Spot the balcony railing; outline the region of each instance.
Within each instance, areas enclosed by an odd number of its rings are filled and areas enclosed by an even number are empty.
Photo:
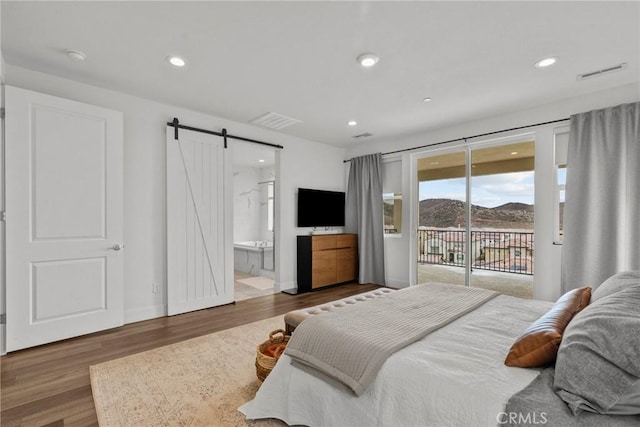
[[[470,242],[471,248],[471,269],[478,269],[529,275],[533,275],[534,259],[534,240],[532,232],[526,232],[510,230],[472,230]],[[436,264],[463,267],[467,264],[466,231],[437,228],[419,227],[418,232],[418,262],[424,264]]]

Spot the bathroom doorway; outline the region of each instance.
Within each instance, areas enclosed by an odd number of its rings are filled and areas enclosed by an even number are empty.
[[[235,301],[239,301],[275,293],[275,215],[276,193],[275,189],[276,175],[276,154],[274,149],[249,143],[234,142],[233,149],[233,218],[234,254],[234,289]]]

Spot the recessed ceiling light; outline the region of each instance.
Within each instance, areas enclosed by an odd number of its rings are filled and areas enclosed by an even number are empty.
[[[372,53],[366,53],[359,55],[357,59],[361,66],[366,67],[371,67],[375,65],[379,60],[378,56]]]
[[[74,60],[79,61],[84,61],[86,57],[87,56],[83,53],[79,51],[73,50],[66,50],[66,53],[68,57]]]
[[[357,122],[352,120],[347,123],[350,126],[356,126],[357,124]]]
[[[263,163],[266,161],[263,159],[259,159],[258,161],[259,163]]]
[[[516,151],[514,151],[509,154],[513,155],[517,155],[519,153]]]
[[[171,64],[177,67],[182,67],[186,65],[186,63],[184,59],[180,57],[176,56],[169,56],[168,58],[167,56],[167,61]]]
[[[432,101],[432,98],[428,97],[425,97],[423,100],[423,102],[428,102]]]
[[[545,58],[540,60],[533,65],[538,68],[542,68],[550,66],[556,63],[558,59],[557,57],[548,57],[550,58]]]

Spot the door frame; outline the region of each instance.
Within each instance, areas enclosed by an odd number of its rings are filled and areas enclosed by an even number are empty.
[[[5,265],[6,261],[6,226],[4,217],[5,207],[5,185],[6,181],[5,174],[5,118],[3,113],[0,118],[0,255],[0,316],[2,320],[0,323],[0,355],[6,354],[6,269]],[[0,81],[0,107],[4,112],[5,104],[5,99],[4,94],[5,90],[5,86],[4,82]]]
[[[16,280],[13,274],[22,274],[16,265],[7,262],[15,258],[8,257],[7,247],[14,245],[30,253],[23,259],[36,260],[41,263],[85,260],[91,258],[104,258],[104,271],[102,277],[105,286],[98,309],[66,313],[46,319],[37,326],[27,313],[12,305],[7,317],[8,328],[4,329],[2,349],[12,351],[121,326],[124,322],[124,255],[120,250],[124,245],[124,220],[123,207],[124,197],[123,174],[123,113],[111,109],[27,89],[11,86],[3,87],[6,98],[12,98],[7,122],[2,121],[4,130],[3,143],[7,138],[25,138],[24,145],[14,141],[9,147],[3,145],[2,191],[4,208],[7,202],[16,201],[16,206],[10,206],[9,224],[3,223],[4,232],[3,241],[3,303],[8,307],[7,300],[24,302],[22,295],[32,298],[24,288],[32,285],[28,281]],[[103,122],[104,154],[104,197],[105,207],[103,235],[85,237],[80,242],[89,246],[78,249],[69,245],[74,242],[77,246],[78,240],[73,237],[66,240],[71,243],[53,243],[44,238],[41,247],[31,246],[33,239],[25,237],[20,227],[25,224],[21,209],[27,209],[31,213],[31,206],[25,208],[20,198],[6,199],[19,193],[8,191],[15,177],[20,183],[25,173],[32,173],[32,166],[22,169],[12,162],[8,171],[6,156],[16,156],[16,162],[33,162],[32,158],[21,157],[25,153],[30,156],[31,109],[34,105],[46,111],[56,109],[67,113],[71,116],[98,118]],[[58,249],[69,258],[55,260],[49,255]],[[41,329],[30,331],[39,335],[23,336],[25,326]],[[26,129],[19,127],[27,123]],[[66,238],[60,236],[59,242]]]
[[[272,182],[273,188],[273,197],[274,201],[273,208],[273,223],[272,238],[273,240],[272,253],[273,270],[263,269],[273,272],[274,287],[273,288],[275,294],[282,290],[280,284],[280,271],[277,260],[279,259],[280,255],[279,249],[282,232],[282,228],[279,222],[281,201],[280,192],[280,156],[283,149],[276,147],[263,146],[250,141],[240,141],[236,142],[230,141],[228,147],[232,160],[235,155],[236,144],[243,144],[250,149],[255,149],[256,151],[269,152],[273,155],[273,178]],[[235,217],[236,213],[234,211],[231,229],[232,244],[236,242],[235,235]],[[232,199],[235,198],[234,178],[232,177],[229,185],[232,190]],[[235,175],[238,166],[231,160],[232,175]],[[233,257],[232,259],[234,267],[232,269],[235,275],[235,251],[232,250]],[[233,199],[231,205],[236,204]],[[266,184],[265,181],[259,184]]]
[[[409,242],[410,246],[409,250],[410,268],[409,280],[411,285],[417,284],[418,254],[417,243],[419,196],[418,167],[418,160],[422,158],[451,153],[464,153],[465,157],[466,209],[466,219],[465,224],[466,230],[470,230],[471,216],[471,154],[473,150],[495,147],[533,140],[535,147],[535,164],[534,173],[537,178],[538,174],[538,141],[536,130],[518,133],[506,133],[502,136],[487,138],[477,138],[472,141],[465,139],[444,147],[437,147],[430,149],[426,149],[410,154],[410,196],[409,204],[410,214],[409,214],[411,230]],[[470,243],[471,237],[470,233],[466,233],[465,254],[465,285],[470,287],[471,281],[471,254],[472,249]],[[545,203],[542,207],[538,208],[538,179],[535,178],[534,210],[534,237],[538,231],[536,224],[539,209],[548,208]],[[533,285],[534,299],[536,296],[536,271],[534,271]]]

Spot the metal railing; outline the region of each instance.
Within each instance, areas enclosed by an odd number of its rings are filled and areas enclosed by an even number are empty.
[[[529,275],[533,275],[534,259],[534,242],[533,233],[519,230],[471,230],[471,269],[478,269]],[[466,249],[466,230],[419,227],[418,232],[418,262],[422,264],[435,264],[462,267],[466,266],[468,253]]]

